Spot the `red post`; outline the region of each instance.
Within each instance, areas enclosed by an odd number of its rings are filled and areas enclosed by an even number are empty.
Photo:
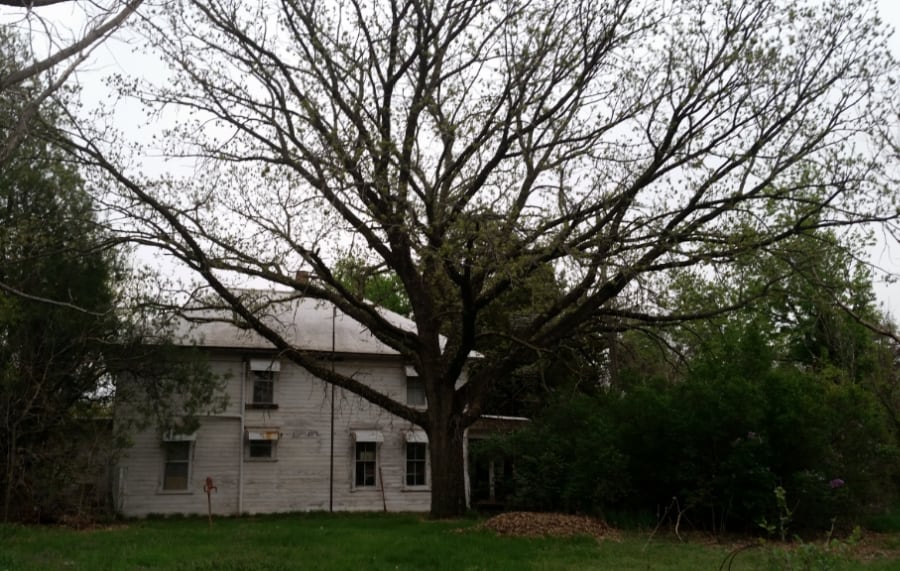
[[[211,494],[213,491],[217,491],[217,487],[214,485],[212,477],[207,476],[203,488],[204,492],[207,494],[208,504],[208,523],[210,530],[212,526],[211,499]]]

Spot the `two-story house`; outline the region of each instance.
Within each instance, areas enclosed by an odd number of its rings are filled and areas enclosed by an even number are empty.
[[[192,325],[185,334],[207,352],[212,370],[227,377],[227,409],[201,419],[199,429],[191,434],[165,434],[153,428],[138,433],[118,465],[114,489],[118,511],[127,516],[176,513],[206,513],[207,501],[203,488],[208,476],[218,489],[212,496],[213,513],[228,514],[323,510],[348,511],[362,510],[425,511],[430,507],[430,475],[427,437],[421,429],[348,392],[336,388],[275,353],[269,343],[256,334],[222,321]],[[422,384],[396,351],[379,341],[359,323],[324,302],[304,299],[285,304],[267,320],[278,325],[293,346],[318,353],[339,372],[363,381],[394,398],[417,407],[426,405]],[[385,315],[398,325],[413,330],[414,322],[386,311]]]

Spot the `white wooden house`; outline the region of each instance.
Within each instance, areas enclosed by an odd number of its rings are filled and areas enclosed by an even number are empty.
[[[212,494],[213,513],[224,514],[327,510],[342,511],[427,511],[430,506],[430,475],[427,437],[421,429],[342,389],[336,389],[286,359],[279,358],[269,343],[255,334],[225,323],[215,322],[191,327],[190,335],[208,354],[213,371],[227,375],[228,407],[222,412],[202,418],[199,429],[191,434],[165,434],[151,428],[136,435],[133,446],[125,452],[118,466],[115,490],[117,508],[124,516],[207,512],[204,482],[210,477],[218,490]],[[363,381],[390,396],[415,406],[425,406],[423,387],[413,371],[394,350],[379,341],[359,323],[324,302],[304,299],[292,302],[266,320],[278,326],[295,347],[318,352],[334,363],[335,370]],[[386,311],[385,315],[399,326],[413,329],[414,322]]]

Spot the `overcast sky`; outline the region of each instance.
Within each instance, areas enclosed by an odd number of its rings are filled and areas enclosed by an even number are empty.
[[[879,9],[883,19],[894,28],[895,32],[891,40],[892,51],[896,60],[900,61],[900,34],[896,30],[900,29],[900,0],[878,0]],[[883,242],[872,250],[872,260],[875,265],[890,270],[895,273],[900,273],[900,244],[887,244]],[[880,300],[896,321],[900,321],[900,284],[889,284],[883,283],[876,283],[876,291]]]
[[[103,105],[102,101],[108,97],[108,89],[99,81],[99,77],[118,72],[132,73],[139,68],[145,73],[164,74],[164,69],[159,62],[149,58],[137,58],[130,53],[131,49],[121,41],[114,38],[97,49],[83,72],[79,72],[79,79],[85,87],[84,95],[87,105]],[[879,245],[872,249],[872,261],[875,266],[900,275],[900,245],[879,240]],[[887,284],[876,276],[876,291],[881,302],[896,320],[900,321],[900,284]],[[71,25],[80,20],[78,2],[60,4],[41,11],[41,15],[57,14],[60,26]],[[896,30],[900,27],[900,0],[876,0],[882,19]],[[900,61],[900,35],[896,31],[889,42],[896,60]],[[11,12],[7,9],[0,9],[0,21],[9,21],[10,14],[22,24],[21,11]]]

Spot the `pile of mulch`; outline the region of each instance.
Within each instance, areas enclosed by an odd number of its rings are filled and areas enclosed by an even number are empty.
[[[498,535],[532,537],[555,537],[590,536],[599,539],[618,539],[615,530],[602,520],[585,516],[570,515],[554,513],[516,512],[509,512],[494,516],[482,523],[479,527],[493,531]]]

